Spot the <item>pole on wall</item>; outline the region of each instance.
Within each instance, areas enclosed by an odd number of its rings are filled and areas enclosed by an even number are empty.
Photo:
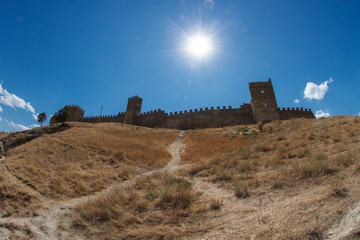
[[[101,116],[102,114],[103,106],[102,104],[99,117],[99,121],[98,122],[100,123]]]

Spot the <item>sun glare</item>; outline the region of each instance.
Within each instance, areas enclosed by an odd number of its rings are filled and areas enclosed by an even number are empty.
[[[188,52],[188,53],[197,58],[202,58],[207,56],[211,54],[212,50],[212,44],[209,38],[205,36],[199,35],[198,36],[190,37],[189,37],[186,48]]]

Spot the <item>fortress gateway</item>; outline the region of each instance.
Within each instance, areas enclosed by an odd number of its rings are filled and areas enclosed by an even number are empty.
[[[250,104],[242,104],[240,108],[224,107],[214,107],[202,109],[203,108],[186,111],[175,112],[169,114],[160,109],[141,114],[142,98],[135,96],[129,98],[126,111],[116,115],[104,116],[96,116],[84,117],[84,110],[80,107],[76,105],[68,106],[70,110],[70,116],[69,121],[94,123],[105,122],[117,122],[149,127],[172,128],[184,130],[189,129],[217,127],[221,127],[233,125],[248,124],[256,123],[260,121],[267,122],[275,120],[285,120],[295,118],[316,118],[310,109],[294,108],[283,109],[278,108],[275,95],[272,84],[271,79],[266,82],[253,82],[249,83],[249,87],[251,98]],[[50,124],[56,123],[55,117],[51,117]]]

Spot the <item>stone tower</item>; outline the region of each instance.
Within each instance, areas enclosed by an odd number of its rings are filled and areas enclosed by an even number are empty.
[[[143,99],[138,96],[133,96],[128,99],[127,109],[125,115],[124,123],[131,124],[135,124],[136,117],[140,115],[141,112],[142,100]]]
[[[251,98],[251,102],[250,102],[253,113],[253,117],[256,122],[263,121],[268,122],[266,121],[279,120],[280,118],[278,110],[276,99],[271,80],[270,78],[267,82],[253,82],[249,83],[249,87]]]
[[[85,112],[80,106],[76,105],[67,105],[63,108],[67,107],[69,110],[69,119],[66,121],[82,122],[82,121],[84,117],[84,112]],[[53,124],[58,123],[57,119],[56,121],[56,115],[58,114],[57,112],[51,117],[50,121],[50,125]]]

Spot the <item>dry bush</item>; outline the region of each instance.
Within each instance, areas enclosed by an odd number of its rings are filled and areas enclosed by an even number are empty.
[[[143,239],[169,239],[179,235],[179,229],[171,223],[181,223],[185,217],[192,214],[190,206],[195,202],[195,195],[191,183],[183,178],[158,173],[151,176],[137,178],[135,188],[122,189],[116,188],[106,195],[84,203],[74,209],[72,215],[72,227],[78,231],[82,231],[86,236],[96,239],[100,237],[104,239],[126,239],[130,238]],[[186,210],[186,215],[184,216],[183,210]]]
[[[222,167],[212,167],[211,172],[211,173],[213,176],[213,181],[231,181],[234,173],[232,170],[229,170]]]
[[[136,188],[144,191],[144,195],[147,200],[154,202],[155,206],[159,207],[163,209],[185,209],[189,208],[195,199],[195,194],[193,188],[193,186],[191,182],[183,178],[166,174],[155,173],[151,176],[147,177],[141,177],[136,179]]]
[[[271,145],[270,143],[262,143],[260,144],[255,146],[255,150],[257,151],[266,152],[270,151],[274,149]]]
[[[190,182],[186,180],[178,178],[172,178],[174,179],[169,178],[166,185],[167,185],[160,195],[160,198],[156,205],[164,209],[186,209],[190,207],[192,203],[195,199],[195,195],[192,189],[192,186]]]
[[[339,155],[334,158],[334,163],[335,161],[336,166],[341,167],[348,167],[354,164],[355,164],[356,160],[356,156],[355,152],[350,150],[344,153],[339,154]]]
[[[95,200],[91,200],[82,204],[78,206],[74,209],[75,215],[74,214],[73,226],[76,228],[85,229],[96,232],[96,228],[108,229],[113,227],[114,222],[117,228],[123,229],[127,227],[132,224],[141,223],[141,220],[136,217],[135,213],[138,209],[139,205],[143,211],[144,207],[143,203],[139,204],[140,200],[136,193],[132,192],[124,193],[121,189],[116,189],[108,194],[104,196],[100,197]]]
[[[210,202],[209,207],[209,209],[212,210],[218,210],[222,207],[223,203],[223,200],[218,199],[214,199]]]
[[[309,157],[305,160],[299,163],[295,164],[294,165],[292,169],[290,171],[291,176],[294,178],[300,178],[304,179],[308,178],[324,176],[325,175],[334,173],[336,170],[326,156],[322,154],[316,154],[315,156]]]
[[[250,195],[248,189],[249,189],[249,185],[247,181],[237,181],[233,184],[234,188],[234,192],[236,197],[241,198],[248,198]]]
[[[344,185],[343,181],[340,179],[333,179],[335,180],[331,180],[329,184],[329,193],[331,196],[340,197],[346,197],[348,193],[348,190]]]
[[[192,176],[193,176],[199,173],[200,172],[202,172],[209,169],[209,163],[207,162],[202,162],[200,163],[196,163],[191,166],[188,170],[188,174]]]

